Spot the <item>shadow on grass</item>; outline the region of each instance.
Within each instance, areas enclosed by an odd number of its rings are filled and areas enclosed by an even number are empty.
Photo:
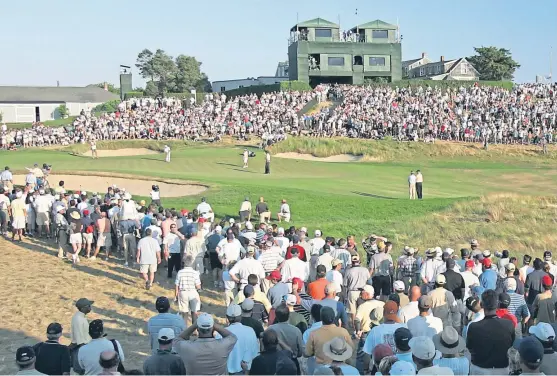
[[[361,196],[375,198],[380,199],[397,200],[397,198],[393,197],[382,196],[369,193],[353,191],[350,192],[352,193]]]
[[[238,168],[239,166],[238,164],[234,164],[221,162],[216,162],[216,164],[220,165],[233,167]]]

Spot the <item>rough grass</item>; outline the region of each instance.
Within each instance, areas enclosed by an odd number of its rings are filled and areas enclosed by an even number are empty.
[[[398,142],[391,140],[383,140],[379,141],[341,138],[334,138],[324,139],[297,137],[292,137],[271,147],[272,153],[293,152],[308,154],[318,157],[326,157],[343,154],[363,155],[364,160],[380,162],[394,161],[398,162],[403,161],[428,160],[435,158],[441,160],[464,157],[472,157],[476,160],[483,160],[498,161],[511,159],[515,161],[546,160],[557,161],[557,147],[550,145],[548,155],[542,155],[540,146],[524,145],[490,145],[487,151],[483,149],[482,145],[474,143],[462,143],[438,141],[434,144],[428,144],[421,142]]]
[[[538,197],[513,194],[492,194],[478,199],[463,200],[456,202],[448,208],[439,212],[432,213],[408,222],[399,222],[394,231],[395,243],[401,245],[408,244],[422,248],[436,246],[457,248],[469,246],[469,241],[474,238],[479,241],[482,249],[499,250],[508,249],[514,254],[533,254],[540,257],[544,250],[552,249],[557,241],[557,234],[554,230],[557,216],[557,198],[553,196]]]

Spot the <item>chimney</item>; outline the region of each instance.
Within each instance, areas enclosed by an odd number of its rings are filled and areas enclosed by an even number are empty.
[[[422,52],[422,59],[425,58],[426,54],[425,52]]]
[[[441,56],[440,59],[441,62],[444,62],[445,60],[444,56]]]

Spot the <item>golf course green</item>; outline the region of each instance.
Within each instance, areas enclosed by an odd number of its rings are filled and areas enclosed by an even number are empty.
[[[210,188],[202,194],[213,207],[217,219],[236,216],[241,202],[247,195],[254,204],[263,195],[275,217],[282,198],[288,200],[292,213],[292,225],[308,227],[311,232],[319,227],[326,236],[343,237],[352,233],[359,239],[372,233],[389,237],[399,250],[406,244],[421,248],[436,246],[458,248],[466,245],[472,237],[478,239],[482,247],[493,250],[507,248],[523,253],[541,253],[555,244],[554,226],[557,204],[554,193],[557,178],[554,148],[545,156],[532,147],[512,146],[494,146],[486,152],[478,146],[450,144],[411,144],[388,141],[290,139],[272,147],[271,175],[264,175],[264,152],[250,145],[257,156],[249,159],[249,168],[243,169],[241,155],[244,145],[227,142],[219,144],[172,142],[172,163],[165,163],[163,154],[111,157],[92,159],[84,154],[88,149],[86,144],[54,149],[31,149],[0,152],[1,165],[9,166],[14,173],[26,173],[25,167],[45,163],[52,164],[54,173],[69,174],[77,172],[93,175],[97,172],[126,174],[142,177],[156,177],[202,183]],[[323,145],[331,152],[358,154],[364,156],[361,162],[331,163],[279,158],[277,153],[296,152],[323,156]],[[420,169],[424,176],[424,201],[408,200],[407,178],[411,170]],[[147,148],[160,151],[164,144],[160,142],[131,141],[99,142],[99,149]],[[201,195],[162,199],[165,207],[192,209],[198,204]]]

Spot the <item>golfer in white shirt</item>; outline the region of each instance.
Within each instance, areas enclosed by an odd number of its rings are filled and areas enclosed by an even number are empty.
[[[409,198],[412,199],[416,199],[416,176],[413,170],[411,172],[408,178],[409,188]]]

